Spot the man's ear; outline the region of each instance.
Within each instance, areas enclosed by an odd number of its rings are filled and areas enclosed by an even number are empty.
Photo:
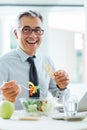
[[[15,28],[14,33],[15,36],[18,40],[17,32]]]

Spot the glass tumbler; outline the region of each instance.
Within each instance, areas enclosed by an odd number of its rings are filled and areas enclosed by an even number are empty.
[[[75,116],[77,114],[78,108],[78,100],[76,96],[74,95],[64,95],[63,98],[63,105],[64,113],[66,117]]]

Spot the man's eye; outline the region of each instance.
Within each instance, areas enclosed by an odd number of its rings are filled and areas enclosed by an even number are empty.
[[[30,31],[30,29],[26,28],[25,27],[24,31]]]
[[[42,31],[39,29],[35,29],[35,33],[36,32]]]

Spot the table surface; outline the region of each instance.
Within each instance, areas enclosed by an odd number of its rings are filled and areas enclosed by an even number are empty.
[[[0,130],[31,130],[29,129],[35,130],[33,129],[38,130],[59,130],[57,129],[62,130],[87,130],[87,118],[84,119],[79,121],[80,120],[73,121],[63,120],[59,119],[61,120],[55,120],[51,118],[53,117],[47,116],[40,116],[42,117],[38,120],[21,120],[19,119],[20,111],[16,111],[16,113],[15,111],[11,119],[4,119],[0,118]],[[84,113],[87,115],[87,112]]]

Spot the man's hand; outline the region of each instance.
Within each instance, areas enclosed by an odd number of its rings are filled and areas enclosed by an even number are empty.
[[[15,102],[16,100],[17,95],[19,94],[21,90],[19,86],[16,82],[17,81],[14,80],[7,82],[2,85],[1,88],[2,94],[5,99],[11,101],[11,102]]]
[[[60,71],[56,71],[54,74],[55,79],[56,83],[61,90],[65,89],[66,87],[69,83],[69,77],[67,73],[63,70],[58,70]]]

